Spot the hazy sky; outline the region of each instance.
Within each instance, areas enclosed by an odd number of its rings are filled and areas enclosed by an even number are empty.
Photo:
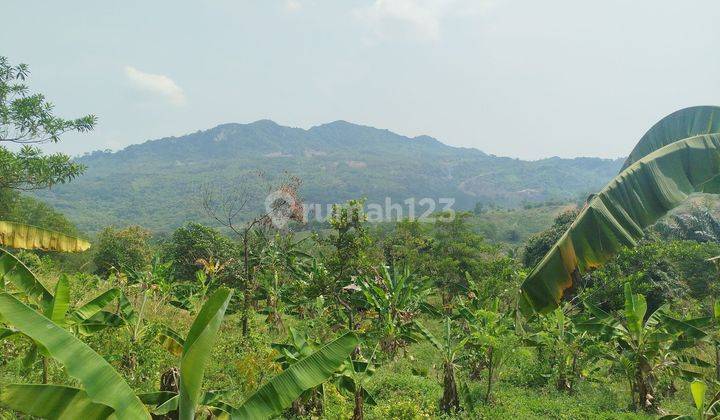
[[[62,144],[48,149],[76,154],[104,148],[116,149],[150,139],[187,133],[229,122],[250,122],[267,117],[285,125],[307,128],[339,119],[389,129],[408,136],[429,134],[450,145],[475,147],[492,154],[534,159],[556,155],[617,157],[628,153],[645,130],[667,113],[691,105],[720,104],[719,1],[667,0],[400,0],[112,1],[57,1],[5,0],[0,7],[0,54],[32,66],[31,87],[46,94],[56,105],[58,114],[69,117],[94,112],[101,119],[95,133],[67,136]]]

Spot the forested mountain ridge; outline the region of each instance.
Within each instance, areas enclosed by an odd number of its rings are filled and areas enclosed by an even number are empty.
[[[259,170],[271,178],[287,172],[303,179],[302,196],[307,202],[327,204],[365,196],[371,202],[384,203],[386,196],[399,203],[408,198],[456,198],[455,209],[471,209],[477,202],[512,207],[528,202],[572,199],[578,195],[598,189],[619,170],[623,161],[597,158],[549,159],[530,161],[488,155],[476,149],[448,146],[429,136],[407,137],[385,130],[338,121],[306,129],[284,127],[266,119],[248,124],[226,124],[179,137],[170,137],[130,146],[118,152],[93,152],[77,159],[88,168],[86,173],[71,183],[42,192],[40,196],[89,231],[96,231],[101,225],[139,223],[155,230],[168,230],[188,220],[205,220],[204,214],[197,204],[198,187],[205,182],[231,182],[244,173]]]

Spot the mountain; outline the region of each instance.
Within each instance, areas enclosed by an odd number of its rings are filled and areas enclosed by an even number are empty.
[[[243,174],[259,170],[269,178],[278,177],[285,172],[299,176],[303,181],[301,195],[306,202],[323,204],[341,202],[352,198],[367,197],[369,202],[384,203],[387,196],[399,204],[409,198],[455,198],[455,210],[472,209],[477,202],[512,207],[528,202],[575,199],[578,195],[596,190],[618,172],[623,161],[595,158],[562,159],[557,157],[535,161],[529,161],[489,155],[475,149],[448,146],[429,136],[407,137],[385,130],[338,121],[306,129],[281,126],[267,119],[248,124],[225,124],[179,137],[170,137],[130,146],[118,152],[93,152],[77,159],[88,167],[85,175],[70,183],[37,194],[91,233],[109,224],[122,225],[137,223],[157,231],[167,231],[189,220],[207,221],[198,201],[200,186],[209,183],[232,183]]]

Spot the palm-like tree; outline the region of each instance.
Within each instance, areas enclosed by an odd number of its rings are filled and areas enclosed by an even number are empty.
[[[647,316],[647,304],[643,295],[633,293],[630,284],[626,283],[624,287],[625,300],[623,317],[617,318],[594,306],[586,305],[592,316],[578,324],[579,328],[594,333],[599,339],[613,344],[613,350],[604,355],[616,365],[617,370],[626,374],[634,407],[652,411],[656,409],[656,405],[653,386],[659,374],[666,369],[691,375],[691,371],[685,370],[684,365],[701,364],[706,365],[702,361],[684,356],[681,351],[693,347],[706,338],[707,334],[698,327],[706,323],[708,319],[697,319],[684,321],[673,318],[666,314],[666,307],[662,306]]]
[[[374,312],[376,319],[373,323],[372,334],[376,336],[384,352],[392,357],[396,355],[398,350],[405,347],[408,343],[415,342],[423,337],[418,325],[417,316],[421,311],[433,311],[426,301],[431,291],[431,283],[426,279],[413,276],[408,268],[399,269],[395,266],[391,271],[388,267],[384,266],[379,274],[371,279],[362,279],[359,286],[362,293],[362,302],[366,308]]]

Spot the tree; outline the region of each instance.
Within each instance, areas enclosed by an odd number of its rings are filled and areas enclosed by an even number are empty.
[[[614,348],[605,355],[627,379],[633,406],[637,409],[656,411],[657,407],[656,394],[653,386],[659,374],[664,370],[673,369],[673,373],[685,373],[691,376],[691,372],[683,370],[683,364],[698,365],[702,367],[712,366],[701,360],[682,356],[683,350],[693,347],[706,338],[707,334],[697,327],[705,324],[708,320],[704,318],[684,321],[673,318],[666,314],[667,308],[661,307],[647,315],[647,303],[643,295],[633,293],[630,284],[625,284],[624,292],[625,302],[622,318],[617,318],[595,306],[588,304],[586,306],[591,315],[587,320],[578,323],[578,328],[593,333],[600,341],[613,343]]]
[[[247,176],[236,181],[233,187],[205,185],[201,191],[201,199],[203,208],[208,215],[221,225],[231,230],[237,237],[241,239],[244,271],[244,281],[240,284],[243,295],[243,309],[242,324],[243,336],[248,334],[248,314],[255,287],[254,273],[257,267],[251,267],[250,235],[256,228],[275,226],[281,228],[290,221],[302,222],[304,218],[302,203],[298,195],[298,190],[302,183],[300,179],[290,175],[274,184],[269,182],[259,173],[254,177]],[[265,202],[265,209],[258,211],[257,203]]]
[[[559,213],[555,218],[551,227],[530,237],[527,242],[523,250],[522,257],[523,265],[527,268],[531,268],[535,266],[551,248],[568,228],[578,215],[579,209],[570,209]]]
[[[102,231],[98,237],[97,251],[93,259],[98,274],[105,276],[111,273],[115,273],[120,272],[130,274],[141,271],[150,263],[151,253],[148,241],[150,237],[150,233],[146,230],[138,226],[131,226],[124,229],[117,229],[113,227],[107,227]]]
[[[376,336],[383,351],[392,358],[396,355],[398,350],[412,342],[416,342],[421,335],[419,331],[422,327],[416,319],[422,310],[433,310],[426,302],[427,297],[431,294],[431,284],[427,279],[414,277],[407,268],[402,269],[395,267],[391,270],[385,266],[374,278],[361,278],[360,285],[364,305],[378,317],[372,325],[371,335]]]
[[[501,312],[500,303],[497,298],[487,309],[481,309],[471,310],[467,308],[460,308],[460,315],[466,321],[469,332],[466,344],[468,355],[474,365],[471,369],[476,371],[484,367],[487,374],[485,397],[485,403],[489,403],[492,397],[492,390],[501,372],[518,345],[517,338],[514,333],[514,324],[511,312]]]
[[[174,231],[171,238],[163,245],[164,256],[173,262],[172,269],[174,275],[177,279],[184,280],[192,279],[199,267],[198,260],[202,259],[207,261],[211,259],[224,262],[237,258],[235,244],[215,229],[198,223],[190,222]]]
[[[40,149],[30,145],[50,142],[55,143],[59,141],[62,134],[72,131],[85,132],[92,130],[98,119],[92,114],[77,119],[67,120],[53,115],[53,104],[48,102],[42,94],[31,94],[25,81],[29,75],[29,67],[25,64],[11,65],[6,57],[0,56],[0,142],[13,143],[22,145],[19,151],[13,152],[4,146],[0,146],[0,189],[5,188],[23,190],[31,190],[47,188],[59,183],[65,183],[82,174],[85,168],[79,164],[72,162],[69,156],[59,153],[45,156]]]
[[[436,285],[440,291],[443,299],[443,304],[448,308],[453,298],[467,289],[467,272],[472,277],[476,277],[479,273],[479,266],[486,255],[495,252],[494,248],[485,242],[482,236],[474,232],[470,227],[468,222],[471,217],[471,213],[457,213],[454,218],[438,217],[434,226],[431,253],[434,261],[430,275],[436,279]]]
[[[457,361],[464,347],[470,338],[467,334],[462,338],[458,340],[453,336],[451,328],[452,322],[450,317],[446,316],[444,324],[444,339],[442,342],[438,340],[428,331],[423,329],[424,334],[435,348],[442,352],[443,362],[443,395],[440,401],[440,407],[443,412],[450,414],[460,410],[460,405],[456,375]]]

